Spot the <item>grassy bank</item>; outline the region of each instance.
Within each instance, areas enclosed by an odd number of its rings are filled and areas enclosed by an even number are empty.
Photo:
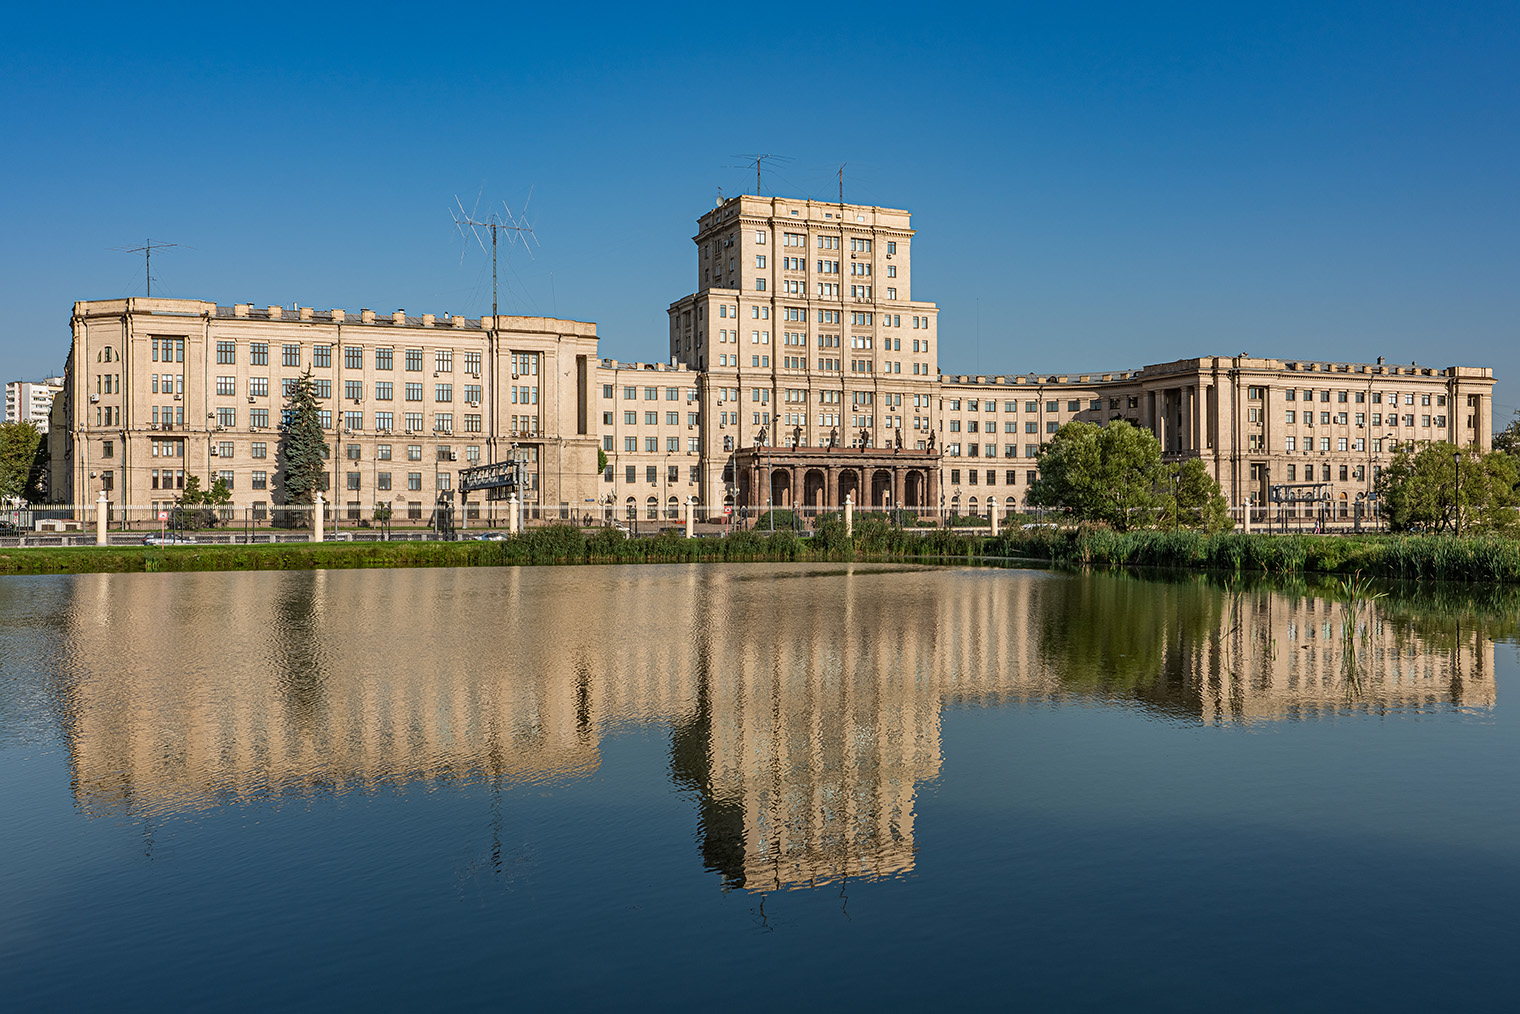
[[[770,533],[743,530],[721,538],[686,539],[671,531],[649,539],[630,539],[615,529],[584,530],[568,525],[533,529],[501,542],[422,542],[306,543],[164,547],[99,547],[0,549],[0,574],[270,570],[610,563],[845,560],[854,559],[924,559],[951,556],[975,559],[985,540],[942,532],[904,533],[885,525],[862,525],[853,540],[828,530],[806,540],[789,531]]]
[[[1395,580],[1425,579],[1520,584],[1520,540],[1495,536],[1455,538],[1448,536],[1334,536],[1144,531],[1121,533],[1105,529],[1071,529],[1009,533],[987,541],[986,552],[992,555],[1024,556],[1066,564],[1109,567],[1136,566],[1218,571],[1232,573],[1360,575]]]
[[[853,538],[844,538],[842,525],[827,525],[809,539],[790,532],[740,531],[721,538],[686,539],[671,531],[650,539],[630,539],[615,529],[585,530],[568,525],[537,528],[502,542],[401,542],[191,546],[0,549],[0,574],[317,569],[564,564],[765,561],[921,560],[930,561],[1030,558],[1073,566],[1136,567],[1289,577],[1301,575],[1353,575],[1394,580],[1438,580],[1520,585],[1520,540],[1486,536],[1457,539],[1435,536],[1414,537],[1209,534],[1188,531],[1119,533],[1104,529],[1016,531],[995,537],[930,530],[900,530],[879,519],[867,518],[857,525]]]

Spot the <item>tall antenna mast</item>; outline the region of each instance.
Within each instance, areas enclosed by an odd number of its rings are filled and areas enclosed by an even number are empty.
[[[145,262],[146,295],[151,298],[151,254],[153,250],[177,247],[180,244],[170,243],[153,244],[149,238],[143,246],[132,248],[116,248],[121,252],[125,252],[133,254],[140,253],[144,254]]]
[[[735,156],[746,160],[742,168],[753,168],[755,172],[756,182],[755,192],[758,197],[762,193],[762,170],[766,160],[778,161],[789,161],[788,157],[775,154],[746,154]],[[739,168],[742,166],[734,166],[730,168]]]
[[[498,266],[498,238],[500,230],[509,232],[509,243],[515,234],[524,234],[524,245],[532,256],[526,237],[531,236],[537,242],[532,226],[523,219],[514,215],[504,201],[505,219],[494,212],[485,220],[477,220],[473,213],[467,214],[463,211],[462,204],[456,194],[458,214],[453,217],[462,237],[467,226],[470,233],[484,253],[485,247],[477,229],[488,230],[491,236],[492,280],[493,287],[492,306],[493,330],[499,307]],[[531,198],[531,189],[528,200],[524,205],[524,215]]]
[[[844,205],[844,193],[843,172],[847,163],[841,163],[839,167],[838,174],[839,204]]]

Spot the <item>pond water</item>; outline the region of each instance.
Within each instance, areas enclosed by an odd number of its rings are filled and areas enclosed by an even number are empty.
[[[42,1008],[647,1006],[919,1008],[955,1004],[1166,1010],[1497,1007],[1516,996],[1520,846],[1514,609],[1431,595],[1335,600],[1306,589],[1017,570],[838,565],[714,565],[85,576],[0,580],[0,993],[11,1010]]]

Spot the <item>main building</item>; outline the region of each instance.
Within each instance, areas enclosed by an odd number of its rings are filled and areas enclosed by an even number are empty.
[[[545,317],[468,318],[142,298],[75,303],[64,388],[55,402],[50,496],[58,503],[88,504],[100,494],[135,518],[173,502],[191,474],[227,482],[235,505],[260,516],[279,500],[279,434],[290,385],[312,372],[333,458],[330,500],[353,519],[387,504],[398,517],[422,518],[463,466],[519,458],[528,464],[530,512],[567,517],[590,510],[672,518],[689,498],[710,515],[725,507],[887,505],[973,513],[1023,504],[1041,444],[1065,422],[1126,420],[1155,432],[1169,460],[1201,457],[1232,503],[1265,503],[1269,483],[1322,482],[1341,516],[1349,516],[1397,444],[1432,441],[1491,448],[1492,369],[1212,356],[1117,372],[1044,375],[945,375],[939,370],[938,306],[913,298],[911,215],[895,209],[747,195],[723,201],[697,222],[694,292],[669,305],[668,361],[628,364],[598,357],[595,325]]]

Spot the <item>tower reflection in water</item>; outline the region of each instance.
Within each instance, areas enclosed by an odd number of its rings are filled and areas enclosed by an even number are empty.
[[[727,886],[766,890],[904,873],[914,866],[916,788],[940,773],[942,708],[1027,701],[1142,707],[1179,721],[1216,724],[1337,718],[1389,710],[1493,707],[1492,645],[1482,629],[1375,601],[1355,604],[1264,589],[1232,591],[1198,580],[1167,584],[1121,576],[854,566],[717,566],[88,576],[75,579],[57,688],[78,805],[86,814],[158,815],[249,800],[420,782],[558,783],[597,771],[601,739],[621,727],[656,724],[670,728],[670,778],[697,801],[701,859]]]

